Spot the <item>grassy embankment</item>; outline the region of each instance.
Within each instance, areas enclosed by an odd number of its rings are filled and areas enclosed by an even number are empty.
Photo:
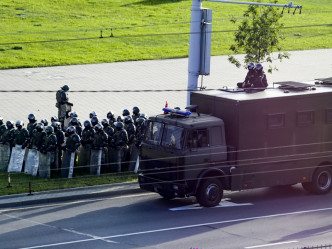
[[[16,0],[5,0],[0,3],[0,16],[1,20],[0,33],[0,69],[11,68],[111,62],[134,60],[159,59],[185,57],[188,53],[191,0],[84,0],[57,0],[53,1],[39,0],[20,1]],[[285,9],[283,21],[288,28],[284,30],[285,39],[282,43],[283,50],[294,50],[328,48],[332,48],[332,6],[330,0],[311,1],[307,0],[298,0],[293,3],[303,5],[302,14],[292,14],[293,9],[291,9],[289,15]],[[233,31],[238,27],[230,22],[231,17],[241,18],[243,12],[248,6],[211,2],[203,2],[202,6],[213,9],[213,18],[212,55],[224,55],[229,53],[229,48],[233,40]],[[287,1],[279,0],[279,3],[288,3]],[[316,26],[329,24],[331,26]]]

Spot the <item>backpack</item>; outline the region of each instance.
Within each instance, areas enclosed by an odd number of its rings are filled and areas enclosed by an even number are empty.
[[[56,99],[58,103],[61,103],[62,101],[62,94],[63,90],[58,90],[56,94]]]

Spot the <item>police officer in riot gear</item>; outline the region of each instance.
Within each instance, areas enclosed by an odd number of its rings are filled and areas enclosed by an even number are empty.
[[[132,117],[134,124],[136,124],[136,120],[140,117],[140,109],[136,106],[134,106],[132,112],[133,113]]]
[[[117,122],[115,123],[116,131],[114,135],[113,135],[111,143],[112,147],[115,151],[115,159],[114,157],[115,162],[115,166],[112,170],[112,171],[117,172],[121,172],[121,165],[123,153],[128,147],[127,145],[128,141],[128,136],[126,131],[124,128],[124,124],[121,122]]]
[[[36,119],[34,114],[29,114],[28,117],[29,123],[27,125],[27,129],[29,133],[30,138],[31,137],[33,133],[34,128],[35,130],[36,123],[37,125]]]
[[[44,137],[46,134],[44,130],[44,127],[42,123],[37,123],[34,130],[33,130],[29,146],[30,149],[35,149],[39,151],[43,143]]]
[[[263,89],[267,87],[268,85],[266,75],[264,71],[263,72],[263,67],[259,62],[255,67],[255,75],[253,81],[253,87],[256,88],[263,88]]]
[[[253,87],[253,83],[255,75],[255,64],[253,62],[249,62],[247,66],[248,71],[245,79],[244,82],[241,82],[237,84],[238,88],[248,88]]]
[[[100,175],[101,167],[101,163],[106,164],[108,163],[104,161],[106,157],[107,159],[107,149],[106,147],[108,143],[108,137],[106,133],[104,131],[102,125],[98,123],[94,127],[95,132],[93,138],[92,144],[91,161],[90,173]],[[104,158],[104,160],[102,163],[102,158]],[[105,150],[106,148],[106,152],[105,154]],[[105,169],[102,170],[105,171]]]
[[[82,132],[81,141],[81,145],[78,157],[78,162],[79,170],[84,173],[89,173],[89,169],[90,161],[91,150],[94,134],[95,132],[89,120],[85,120],[83,124],[84,128]]]
[[[3,134],[6,130],[7,129],[5,124],[3,122],[3,117],[0,116],[0,144],[2,141],[2,136]]]
[[[64,154],[62,164],[61,173],[61,177],[72,178],[75,159],[75,153],[76,151],[79,147],[81,143],[80,142],[80,137],[77,135],[76,130],[74,126],[69,126],[66,131],[68,135],[65,145],[63,148],[64,150]]]
[[[68,85],[63,85],[60,90],[57,91],[56,95],[56,99],[57,101],[56,106],[58,109],[58,116],[60,123],[61,121],[62,126],[64,125],[64,121],[66,117],[66,113],[71,111],[71,106],[73,106],[74,105],[67,100],[69,100],[67,92],[69,91],[69,89]]]
[[[54,133],[56,137],[56,141],[55,160],[55,172],[58,173],[58,171],[61,167],[62,149],[65,139],[65,133],[62,131],[61,124],[60,122],[52,122],[52,124],[51,124],[54,130]]]
[[[107,118],[110,126],[111,124],[112,128],[113,126],[116,121],[116,120],[112,111],[108,111],[107,116]]]
[[[23,150],[26,147],[29,141],[29,131],[28,133],[27,129],[23,128],[24,123],[20,120],[17,120],[15,126],[16,126],[16,130],[14,132],[14,145],[21,145]]]
[[[111,146],[110,146],[112,138],[114,134],[114,129],[109,123],[107,119],[103,119],[101,122],[104,131],[107,135],[108,136],[108,140],[107,147],[104,147],[103,152],[103,156],[104,158],[103,163],[107,166],[104,168],[108,171],[111,167],[109,166],[113,163],[114,163],[112,159],[113,159],[112,156]]]
[[[55,154],[57,147],[57,141],[55,133],[54,135],[54,130],[52,126],[47,126],[45,129],[46,136],[44,136],[43,142],[40,151],[43,155],[40,155],[39,168],[39,174],[41,177],[48,178],[55,174]]]
[[[7,129],[6,130],[3,134],[2,137],[2,143],[6,145],[10,146],[10,148],[12,148],[14,144],[15,132],[14,124],[13,121],[7,121],[6,124]]]
[[[124,156],[124,161],[127,161],[126,166],[128,166],[128,170],[131,171],[133,171],[134,170],[136,156],[137,154],[135,146],[136,138],[136,128],[134,124],[133,125],[133,120],[130,116],[126,116],[124,119],[124,123],[125,123],[124,129],[127,131],[128,139],[128,150],[125,151]],[[133,158],[132,159],[133,151],[134,149],[135,151],[135,158]]]

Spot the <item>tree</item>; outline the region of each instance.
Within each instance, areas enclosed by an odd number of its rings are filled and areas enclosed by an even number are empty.
[[[268,73],[272,73],[273,70],[277,70],[277,68],[272,66],[272,62],[277,59],[281,61],[285,58],[289,58],[289,54],[286,52],[281,52],[280,40],[284,39],[281,30],[284,25],[280,21],[282,15],[277,8],[269,6],[250,5],[243,15],[244,18],[238,28],[238,30],[235,34],[235,44],[231,45],[230,50],[237,54],[245,52],[244,66],[250,62],[259,63],[267,62],[269,65]],[[227,59],[238,67],[242,65],[232,54]],[[271,53],[278,50],[278,58],[273,58]],[[237,19],[232,19],[232,23],[236,23]]]

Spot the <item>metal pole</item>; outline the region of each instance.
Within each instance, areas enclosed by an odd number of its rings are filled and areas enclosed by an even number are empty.
[[[200,61],[200,53],[201,31],[201,13],[202,5],[200,0],[192,0],[191,16],[190,37],[189,48],[188,71],[188,84],[187,101],[187,105],[191,104],[190,103],[190,92],[197,90],[197,84],[199,75]]]

